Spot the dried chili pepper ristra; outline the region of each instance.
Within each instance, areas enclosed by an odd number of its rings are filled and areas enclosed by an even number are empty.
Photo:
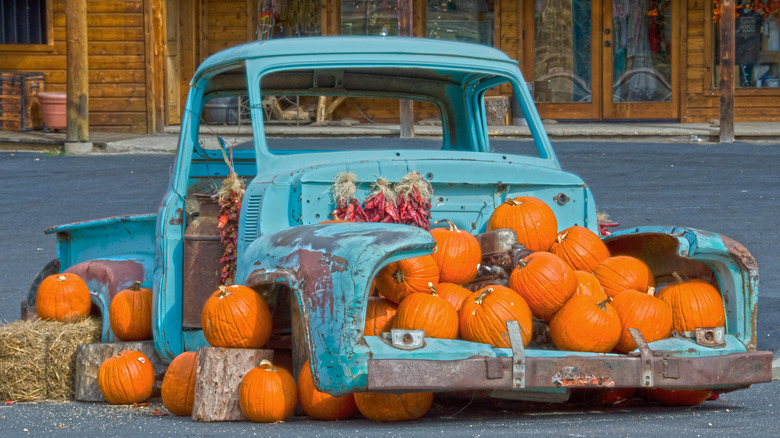
[[[335,179],[332,188],[332,192],[334,203],[336,207],[332,214],[333,219],[337,219],[358,222],[369,221],[359,201],[354,197],[357,187],[355,183],[358,177],[352,172],[340,172]]]
[[[364,200],[363,209],[367,216],[369,222],[375,222],[396,223],[400,221],[399,216],[396,210],[395,201],[396,196],[389,181],[385,178],[381,177],[373,184],[374,189],[371,194]]]
[[[401,223],[414,225],[427,230],[430,229],[431,207],[430,198],[433,194],[432,186],[426,181],[420,173],[416,172],[410,172],[401,179],[396,187],[397,195],[397,199],[396,203]]]
[[[220,240],[224,248],[224,252],[220,260],[222,267],[218,281],[218,285],[229,285],[233,283],[235,277],[236,265],[236,258],[238,226],[241,204],[245,189],[243,183],[236,173],[231,170],[230,175],[224,180],[217,196],[220,212],[218,216],[218,228],[220,235]]]

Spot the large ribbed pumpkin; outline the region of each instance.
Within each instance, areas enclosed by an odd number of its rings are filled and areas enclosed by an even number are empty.
[[[459,328],[461,338],[468,341],[489,344],[501,348],[511,347],[506,321],[518,321],[524,345],[528,344],[532,337],[533,318],[530,309],[524,299],[511,289],[498,285],[491,285],[477,291],[465,301],[459,312]]]
[[[646,342],[651,342],[669,337],[672,327],[672,310],[666,303],[654,296],[656,290],[651,286],[645,293],[634,290],[626,290],[614,297],[612,303],[620,318],[622,327],[620,339],[614,349],[620,352],[627,353],[637,348],[636,344],[628,331],[629,328],[635,328],[639,330]]]
[[[711,284],[699,279],[693,279],[685,281],[675,272],[676,283],[667,285],[658,291],[657,297],[665,302],[671,307],[673,314],[673,329],[679,333],[692,332],[698,327],[716,327],[725,326],[725,316],[724,303],[720,293]]]
[[[138,341],[152,338],[152,290],[141,286],[141,281],[136,281],[129,289],[125,289],[117,293],[111,301],[109,309],[109,321],[112,332],[122,341]]]
[[[260,365],[250,370],[243,378],[239,386],[239,406],[246,417],[252,422],[271,423],[282,421],[291,415],[297,404],[297,388],[295,380],[289,372],[283,368],[275,367],[269,360],[262,360]]]
[[[477,276],[477,266],[481,261],[481,249],[476,237],[466,231],[458,229],[456,225],[447,219],[434,223],[446,222],[449,228],[434,228],[429,231],[436,241],[436,250],[432,255],[440,269],[439,281],[464,285],[472,281]]]
[[[452,305],[456,311],[459,311],[466,299],[472,295],[474,292],[459,285],[452,283],[447,283],[445,282],[432,286],[437,294]]]
[[[608,298],[597,278],[592,273],[578,270],[574,272],[577,279],[577,288],[574,295],[590,296],[594,297],[597,301],[602,301]]]
[[[587,228],[580,226],[572,226],[558,233],[555,240],[551,246],[550,252],[559,256],[575,270],[580,270],[591,272],[597,265],[610,256],[608,249],[596,233]]]
[[[552,316],[575,292],[577,288],[577,280],[573,269],[559,257],[549,252],[535,252],[521,260],[510,276],[509,287],[523,297],[536,318],[549,320]]]
[[[531,251],[548,251],[554,240],[558,231],[557,220],[553,211],[546,203],[534,197],[524,196],[507,200],[496,208],[489,218],[485,230],[490,231],[502,228],[513,229],[517,235],[518,243],[522,244]]]
[[[270,338],[272,321],[270,312],[263,298],[251,288],[239,285],[222,286],[210,296],[204,305],[202,312],[202,324],[204,337],[211,346],[230,348],[261,348]]]
[[[648,398],[655,400],[665,405],[680,406],[692,406],[700,404],[709,399],[712,395],[711,390],[707,389],[681,390],[675,390],[659,388],[645,389]]]
[[[190,416],[193,412],[197,364],[197,352],[183,352],[173,359],[166,370],[161,389],[161,396],[164,406],[173,414],[179,416]]]
[[[149,398],[152,393],[155,377],[153,368],[148,358],[143,354],[137,351],[124,351],[106,359],[99,368],[97,379],[98,386],[103,396],[111,404],[129,404],[141,402]]]
[[[610,352],[616,345],[621,335],[621,326],[620,319],[615,309],[609,304],[610,298],[600,302],[589,296],[572,296],[552,318],[549,324],[551,339],[558,350],[604,353]]]
[[[458,334],[458,314],[452,305],[432,291],[428,294],[416,293],[405,298],[398,306],[397,312],[393,320],[393,328],[411,330],[424,330],[425,337],[447,339],[456,339]]]
[[[78,276],[71,273],[62,273],[48,276],[41,282],[37,290],[35,307],[37,315],[42,319],[47,319],[59,321],[69,321],[83,318],[89,315],[91,307],[90,293],[87,284]]]
[[[304,412],[313,418],[319,420],[339,420],[347,418],[358,412],[353,394],[337,397],[332,396],[316,389],[312,377],[310,362],[307,360],[302,367],[297,380],[298,400]]]
[[[385,298],[381,297],[369,297],[367,304],[367,310],[364,328],[364,335],[369,336],[378,336],[383,332],[388,332],[391,330],[393,321],[397,311],[397,306],[393,303]]]
[[[647,288],[655,286],[653,274],[645,263],[638,259],[630,256],[613,256],[606,259],[593,269],[593,273],[599,281],[608,297],[614,297],[618,294],[629,289],[641,291],[647,290]]]
[[[429,283],[437,283],[440,275],[439,268],[434,258],[430,255],[424,255],[394,262],[382,268],[375,278],[379,294],[397,305],[405,298],[414,293],[430,293]]]
[[[419,419],[425,415],[431,407],[435,393],[429,392],[396,394],[388,393],[381,393],[363,392],[354,394],[355,401],[359,411],[365,417],[372,420],[380,422],[393,422],[413,420]]]

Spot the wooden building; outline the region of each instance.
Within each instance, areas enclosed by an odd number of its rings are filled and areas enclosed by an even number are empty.
[[[189,81],[200,61],[219,50],[256,39],[339,34],[398,35],[398,13],[411,7],[413,36],[466,41],[493,46],[517,59],[527,81],[533,84],[533,93],[542,117],[561,120],[678,120],[682,122],[709,122],[719,117],[718,0],[243,0],[88,0],[86,18],[88,25],[89,122],[91,130],[155,132],[180,122]],[[780,121],[780,24],[780,0],[735,0],[739,8],[736,27],[735,114],[736,121]],[[0,30],[0,71],[44,72],[47,91],[66,91],[66,3],[71,0],[3,0],[1,22],[33,20],[39,35],[18,37],[6,26]],[[369,105],[377,121],[398,120],[397,106]],[[358,117],[356,106],[342,105],[333,117]],[[428,117],[429,107],[415,106],[417,120]],[[24,18],[7,5],[30,11]]]

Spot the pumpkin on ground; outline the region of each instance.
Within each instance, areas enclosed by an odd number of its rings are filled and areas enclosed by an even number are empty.
[[[297,389],[295,381],[290,373],[286,369],[275,367],[269,360],[262,360],[260,365],[250,370],[243,378],[239,386],[239,406],[246,417],[252,422],[271,423],[282,421],[291,415],[297,404]]]
[[[577,280],[577,288],[573,296],[592,296],[598,301],[602,301],[608,298],[597,278],[592,273],[578,270],[574,272]]]
[[[630,256],[613,256],[606,259],[593,269],[593,273],[599,281],[605,292],[608,296],[613,298],[620,293],[627,289],[642,291],[655,286],[653,274],[645,263],[638,259]]]
[[[444,282],[431,287],[442,298],[451,304],[455,308],[456,312],[459,311],[466,299],[472,295],[473,291],[457,284]]]
[[[620,318],[622,328],[620,338],[615,348],[618,352],[627,353],[637,348],[636,344],[628,331],[629,328],[635,328],[639,330],[646,342],[651,342],[669,337],[672,329],[672,310],[666,303],[654,296],[656,290],[651,286],[645,293],[634,290],[627,290],[614,297],[612,303]]]
[[[548,251],[555,239],[558,229],[557,220],[553,211],[545,202],[537,198],[528,196],[521,196],[506,201],[497,207],[488,219],[486,230],[490,231],[502,228],[513,229],[517,235],[518,243],[522,244],[531,251]]]
[[[511,289],[500,285],[491,285],[479,290],[466,300],[459,312],[459,329],[461,338],[468,341],[489,344],[501,348],[510,348],[511,346],[506,321],[517,321],[520,328],[524,346],[528,345],[532,337],[533,317],[530,309],[524,299]]]
[[[608,249],[598,235],[589,229],[581,226],[572,226],[559,233],[550,248],[550,252],[559,256],[575,270],[579,270],[590,272],[599,264],[610,256]]]
[[[431,407],[435,393],[430,392],[398,394],[363,392],[354,394],[355,401],[359,411],[365,417],[372,420],[380,422],[395,422],[419,419],[425,415]]]
[[[383,332],[389,332],[392,328],[393,320],[397,312],[397,305],[382,297],[369,297],[367,304],[367,310],[364,328],[364,336],[378,336]]]
[[[562,308],[554,315],[549,324],[551,339],[558,350],[604,353],[609,352],[616,346],[621,334],[621,326],[620,319],[616,311],[609,303],[611,298],[598,302],[593,297],[581,296],[574,296],[566,302]]]
[[[122,341],[138,341],[152,338],[152,290],[141,286],[141,281],[136,281],[129,289],[125,289],[117,293],[111,301],[109,309],[109,321],[112,332]]]
[[[48,276],[41,282],[37,290],[35,307],[37,315],[42,319],[48,319],[58,321],[64,321],[77,320],[89,316],[91,308],[90,290],[82,278],[72,273],[62,273]]]
[[[665,405],[680,406],[692,406],[700,404],[709,399],[712,395],[711,390],[707,389],[681,390],[675,390],[659,388],[655,388],[651,389],[647,389],[646,394],[651,400],[655,400]]]
[[[204,337],[211,346],[229,348],[260,348],[269,340],[271,333],[272,318],[268,308],[262,297],[252,289],[242,285],[233,285],[229,286],[222,286],[210,296],[204,305],[201,317]]]
[[[716,327],[725,326],[725,316],[724,303],[720,293],[709,283],[699,279],[684,281],[678,273],[674,272],[676,283],[668,285],[659,290],[657,296],[671,307],[673,314],[673,329],[679,333],[692,332],[698,327]]]
[[[520,261],[517,266],[512,272],[509,279],[509,287],[524,298],[534,315],[540,319],[549,320],[556,311],[573,295],[577,288],[577,280],[573,269],[564,262],[560,257],[548,252],[535,252]]]
[[[430,255],[424,255],[394,262],[382,268],[375,278],[379,294],[397,305],[405,298],[414,293],[431,293],[427,283],[437,283],[440,275],[439,268],[434,258]]]
[[[304,412],[313,418],[319,420],[341,420],[349,417],[358,412],[353,394],[337,397],[332,396],[316,389],[312,377],[310,362],[307,360],[302,367],[297,380],[298,400]]]
[[[434,223],[446,222],[449,228],[434,228],[429,231],[436,241],[436,250],[432,255],[440,269],[440,276],[438,282],[445,282],[463,285],[470,283],[477,276],[477,266],[481,261],[481,248],[475,236],[464,230],[460,230],[450,221],[446,219]]]
[[[452,305],[433,291],[429,294],[415,293],[405,298],[399,305],[393,323],[393,329],[424,330],[426,337],[446,339],[456,339],[458,334],[458,314]]]
[[[183,352],[174,358],[169,365],[165,373],[161,389],[161,396],[164,406],[173,414],[179,416],[191,416],[194,405],[194,394],[196,381],[197,359],[197,352]]]
[[[124,351],[106,359],[99,367],[97,381],[99,388],[104,398],[111,404],[129,404],[141,402],[149,398],[152,393],[155,377],[153,368],[148,358],[143,354],[137,351]]]

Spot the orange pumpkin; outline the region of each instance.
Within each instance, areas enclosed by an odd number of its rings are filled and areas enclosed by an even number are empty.
[[[393,321],[397,311],[397,306],[393,303],[386,299],[381,297],[369,297],[367,305],[367,310],[364,331],[364,336],[378,336],[383,332],[388,332],[391,330]]]
[[[517,267],[512,271],[509,281],[509,286],[525,300],[535,316],[540,319],[549,320],[556,311],[573,295],[577,288],[577,281],[574,271],[560,257],[548,252],[535,252],[521,260]]]
[[[594,297],[598,301],[606,300],[607,296],[597,278],[591,273],[579,270],[574,272],[577,279],[577,287],[574,296],[590,296]]]
[[[152,290],[148,288],[143,288],[140,281],[136,281],[130,289],[125,289],[116,294],[112,300],[109,309],[109,321],[112,332],[122,341],[138,341],[152,338]]]
[[[498,285],[491,285],[479,290],[466,300],[459,312],[459,329],[461,338],[468,341],[489,344],[501,348],[510,348],[511,346],[506,321],[518,321],[524,345],[528,344],[532,337],[532,330],[533,320],[531,311],[524,299],[512,290],[506,287]]]
[[[711,390],[707,389],[681,390],[675,390],[659,388],[646,389],[647,398],[654,400],[666,405],[681,406],[692,406],[700,404],[709,399],[712,395]]]
[[[68,321],[81,319],[89,315],[91,308],[90,292],[87,285],[79,276],[69,273],[48,275],[40,284],[36,293],[36,313],[42,319],[47,319],[59,321]]]
[[[452,305],[432,291],[430,294],[416,293],[405,298],[399,305],[393,323],[393,328],[412,330],[424,330],[426,337],[446,339],[456,339],[458,334],[458,314]]]
[[[645,263],[638,259],[630,256],[613,256],[606,259],[593,269],[593,273],[599,281],[605,292],[608,296],[613,298],[620,293],[628,289],[643,291],[650,287],[655,286],[653,274]]]
[[[398,394],[386,393],[380,393],[364,392],[354,394],[355,401],[359,411],[365,417],[372,420],[380,422],[395,422],[419,419],[425,415],[431,407],[435,393],[430,392]]]
[[[593,297],[585,296],[572,296],[553,317],[549,324],[551,338],[555,346],[560,350],[589,352],[606,353],[611,351],[616,345],[620,337],[621,331],[620,319],[616,311],[609,303],[611,297],[598,303]]]
[[[270,312],[263,298],[251,288],[239,285],[222,286],[210,296],[204,305],[202,312],[202,320],[203,334],[209,344],[215,347],[236,348],[260,348],[270,339],[272,319]]]
[[[590,272],[599,264],[604,260],[610,256],[608,249],[596,233],[587,228],[580,226],[572,226],[559,233],[550,248],[550,252],[559,256],[575,270],[580,270]]]
[[[714,327],[725,326],[725,316],[724,303],[720,293],[711,284],[699,279],[685,281],[675,272],[676,283],[665,286],[658,292],[657,296],[671,307],[673,314],[673,329],[679,333],[692,332],[698,327]]]
[[[297,380],[298,400],[304,412],[313,418],[319,420],[341,420],[349,417],[358,412],[353,394],[337,397],[332,396],[316,389],[312,377],[310,362],[307,360],[302,367]]]
[[[405,298],[414,293],[431,293],[427,283],[437,283],[440,275],[439,268],[434,258],[430,255],[424,255],[394,262],[382,268],[375,278],[379,294],[397,305]]]
[[[454,307],[456,311],[460,310],[465,300],[473,294],[473,291],[459,285],[452,283],[438,283],[433,289],[440,297],[450,303]]]
[[[252,422],[271,423],[282,421],[291,415],[297,404],[297,389],[295,381],[290,373],[286,369],[275,367],[269,360],[262,360],[260,365],[250,370],[243,378],[239,386],[239,406],[246,417]]]
[[[553,211],[546,203],[536,198],[528,196],[523,196],[507,200],[496,208],[489,218],[485,230],[490,231],[502,228],[513,229],[517,233],[518,242],[531,251],[548,251],[555,239],[558,229],[557,220]]]
[[[161,395],[164,406],[173,414],[179,416],[191,416],[194,405],[194,396],[196,380],[197,360],[197,352],[183,352],[173,359],[166,370],[161,389]]]
[[[143,354],[137,351],[124,351],[106,359],[99,368],[97,380],[99,388],[103,396],[111,404],[129,404],[141,402],[149,398],[152,393],[155,377],[153,368],[148,358]]]
[[[435,225],[445,221],[449,228],[434,228],[429,231],[436,241],[436,250],[432,255],[440,269],[440,276],[438,282],[447,282],[462,285],[470,283],[477,276],[477,266],[481,261],[481,249],[476,237],[464,230],[460,230],[450,221],[446,219],[442,221],[435,221]]]
[[[656,290],[651,286],[645,293],[634,290],[627,290],[614,297],[612,303],[620,318],[622,328],[620,338],[615,348],[618,352],[627,353],[637,348],[636,344],[628,331],[629,328],[635,328],[639,330],[646,342],[651,342],[669,337],[672,327],[672,310],[666,303],[654,296]]]

